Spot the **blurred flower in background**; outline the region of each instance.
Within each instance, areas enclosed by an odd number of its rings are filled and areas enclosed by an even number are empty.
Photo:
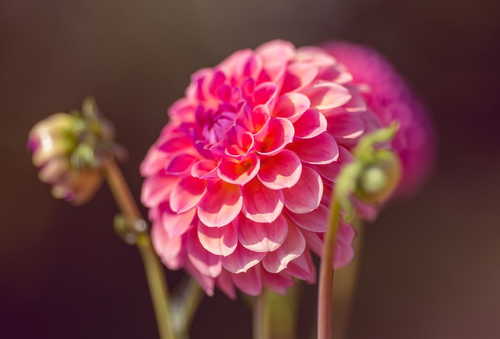
[[[364,88],[356,83],[349,69],[319,47],[296,48],[287,41],[272,41],[252,50],[238,51],[214,68],[202,69],[194,74],[183,98],[174,103],[168,111],[170,119],[141,165],[141,174],[146,177],[142,192],[142,202],[151,209],[149,216],[153,223],[152,235],[156,251],[170,269],[184,268],[198,280],[209,296],[216,285],[230,297],[235,297],[235,286],[250,295],[260,294],[263,285],[272,290],[283,293],[292,285],[294,277],[311,282],[315,281],[315,269],[311,259],[311,251],[321,256],[324,233],[327,229],[330,198],[341,166],[356,160],[351,152],[362,136],[383,126],[365,102]],[[338,231],[334,266],[340,267],[349,263],[354,257],[352,242],[356,232],[343,220]],[[355,200],[356,212],[364,219],[373,219],[377,211],[376,205]]]
[[[39,175],[40,180],[52,185],[52,195],[56,198],[64,199],[76,205],[82,204],[88,201],[100,187],[104,178],[103,168],[114,155],[124,157],[124,151],[120,146],[114,143],[115,134],[113,125],[102,117],[93,98],[87,98],[83,104],[82,111],[73,111],[69,113],[56,113],[39,122],[31,129],[28,139],[28,148],[32,155],[33,164],[40,170]]]

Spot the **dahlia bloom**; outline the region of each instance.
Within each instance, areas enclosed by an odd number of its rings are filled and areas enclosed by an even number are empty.
[[[398,193],[407,194],[413,193],[426,177],[431,167],[434,156],[434,136],[431,123],[425,110],[401,77],[384,57],[367,47],[350,43],[333,41],[321,46],[347,68],[352,76],[351,84],[357,87],[362,97],[368,105],[368,109],[376,119],[373,122],[376,128],[389,125],[395,121],[399,121],[399,129],[392,143],[392,147],[399,156],[402,163],[403,171]]]
[[[311,259],[311,251],[321,256],[324,235],[327,225],[329,200],[341,165],[355,160],[350,152],[361,136],[378,126],[351,74],[329,54],[317,47],[296,48],[287,41],[272,41],[252,50],[237,51],[214,68],[201,69],[193,75],[184,97],[173,104],[168,111],[170,119],[141,165],[141,174],[145,177],[141,197],[143,204],[149,208],[154,247],[165,265],[171,269],[183,268],[198,280],[208,295],[212,295],[215,284],[230,297],[235,297],[235,287],[250,295],[259,295],[263,286],[282,293],[292,286],[295,278],[315,282],[315,268]],[[354,255],[352,244],[355,233],[350,225],[341,220],[335,251],[335,268],[349,263]],[[366,218],[373,218],[376,212],[374,206],[355,201],[357,213]]]
[[[93,197],[102,184],[104,176],[102,168],[117,147],[113,142],[114,136],[114,128],[109,122],[101,117],[94,100],[88,97],[84,102],[82,113],[74,110],[71,114],[65,113],[56,113],[37,123],[29,132],[28,143],[28,149],[32,154],[33,164],[40,170],[39,175],[40,180],[52,185],[52,194],[55,198],[64,199],[76,205],[83,204]]]

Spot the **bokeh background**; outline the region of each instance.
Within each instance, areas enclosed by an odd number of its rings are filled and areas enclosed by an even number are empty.
[[[236,1],[232,0],[106,0],[0,0],[0,338],[157,338],[156,326],[140,259],[135,248],[126,245],[116,236],[110,223],[117,210],[107,186],[102,188],[93,201],[77,209],[49,197],[49,187],[39,182],[26,149],[26,136],[31,126],[51,113],[78,108],[86,95],[94,94],[104,114],[116,124],[119,141],[129,149],[131,160],[122,166],[135,196],[139,197],[142,180],[138,171],[139,163],[165,123],[167,107],[183,94],[191,73],[202,67],[213,66],[237,49],[256,46],[274,38],[288,39],[298,46],[315,44],[330,39],[345,39],[367,44],[384,53],[422,96],[432,113],[438,134],[439,148],[434,174],[416,197],[392,204],[375,223],[366,228],[359,280],[348,339],[395,339],[497,339],[500,335],[500,2],[496,0],[271,0]],[[219,293],[203,301],[191,332],[192,338],[251,338],[250,311],[242,301],[231,301]],[[308,337],[316,289],[308,288],[298,323],[299,339]],[[175,285],[184,273],[168,272],[168,280]]]

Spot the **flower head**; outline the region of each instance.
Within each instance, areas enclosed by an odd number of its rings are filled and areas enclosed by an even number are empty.
[[[345,42],[330,42],[321,46],[348,69],[352,76],[352,82],[359,90],[362,97],[366,102],[373,118],[373,128],[390,125],[394,121],[399,121],[399,129],[392,143],[392,147],[398,154],[403,166],[402,178],[398,189],[399,193],[407,194],[413,192],[425,178],[431,167],[434,156],[434,137],[432,127],[428,115],[421,104],[401,77],[384,57],[368,47]]]
[[[54,197],[68,200],[77,205],[82,204],[89,200],[101,185],[103,180],[103,174],[102,170],[105,164],[109,160],[117,146],[113,144],[114,136],[114,129],[110,122],[102,118],[93,98],[88,98],[84,101],[82,112],[74,111],[70,113],[56,113],[39,122],[31,129],[28,139],[28,148],[32,155],[33,164],[40,169],[39,176],[40,180],[52,185],[52,193]]]
[[[355,160],[350,151],[364,134],[373,129],[373,116],[348,70],[322,49],[316,47],[296,48],[287,41],[272,41],[252,50],[237,51],[214,68],[202,69],[194,74],[183,98],[174,103],[168,111],[170,120],[140,166],[145,178],[141,200],[150,210],[149,216],[153,223],[152,235],[155,248],[165,265],[172,269],[184,268],[199,281],[208,294],[212,294],[215,284],[231,297],[235,297],[235,286],[250,295],[259,294],[263,286],[281,293],[293,284],[293,277],[311,282],[315,280],[315,269],[311,259],[311,251],[321,256],[324,233],[327,227],[329,201],[341,166]],[[350,262],[354,255],[352,244],[355,233],[351,226],[342,221],[339,229],[335,251],[335,266],[340,267]],[[355,201],[357,212],[366,218],[374,218],[376,207],[359,201]]]

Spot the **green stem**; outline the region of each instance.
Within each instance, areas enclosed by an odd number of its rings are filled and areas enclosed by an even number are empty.
[[[267,300],[266,291],[264,290],[255,298],[253,308],[253,339],[270,339],[270,317],[269,310],[267,306]]]
[[[337,200],[337,197],[333,196],[332,198],[330,211],[329,226],[325,235],[320,271],[318,303],[318,321],[317,323],[318,339],[331,339],[332,327],[331,323],[332,319],[332,303],[333,283],[334,271],[333,264],[335,244],[339,224],[340,214],[340,205]]]
[[[144,265],[157,322],[160,339],[174,339],[175,337],[170,321],[169,306],[169,296],[162,266],[152,246],[149,234],[145,233],[141,233],[138,237],[137,244]],[[120,209],[124,215],[137,220],[142,219],[141,213],[117,164],[112,161],[107,165],[107,177],[109,186]]]

